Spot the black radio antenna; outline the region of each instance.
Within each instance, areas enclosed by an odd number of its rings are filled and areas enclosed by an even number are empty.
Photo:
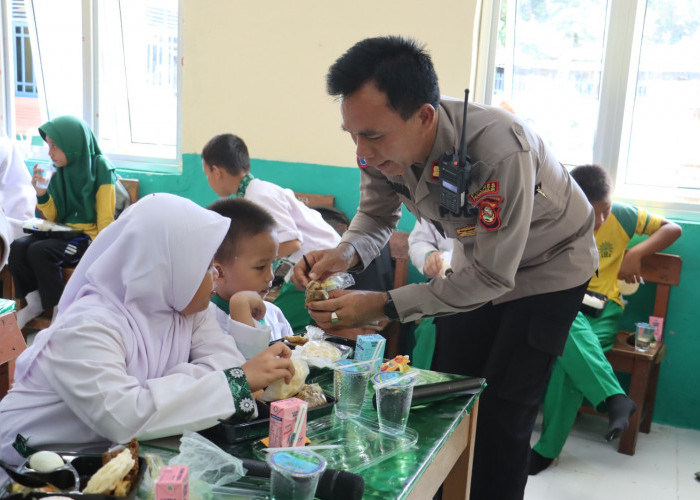
[[[468,156],[467,151],[467,140],[466,136],[467,112],[468,103],[469,89],[465,89],[465,94],[463,115],[462,134],[460,142],[459,154],[458,155],[460,165],[464,165],[467,160]]]

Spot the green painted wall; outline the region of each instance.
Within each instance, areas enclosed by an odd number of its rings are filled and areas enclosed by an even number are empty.
[[[700,282],[700,258],[695,251],[700,245],[700,223],[677,221],[683,226],[683,236],[665,252],[680,255],[683,259],[682,277],[679,286],[672,289],[666,327],[667,354],[661,366],[654,418],[654,422],[681,427],[700,429],[700,371],[697,367],[700,359],[700,337],[699,333],[700,315],[694,284]],[[359,169],[298,163],[291,163],[252,159],[252,173],[257,177],[300,192],[332,194],[336,197],[336,206],[350,217],[355,213],[359,200]],[[203,206],[215,200],[217,196],[209,187],[203,174],[199,155],[189,154],[183,156],[182,174],[162,174],[123,170],[119,170],[121,176],[140,179],[141,196],[155,192],[168,192],[187,197]],[[631,298],[623,319],[623,327],[631,330],[634,322],[648,319],[653,303],[654,285],[640,287],[640,291]],[[416,219],[405,210],[398,229],[410,232]],[[409,280],[420,281],[420,274],[412,268]]]

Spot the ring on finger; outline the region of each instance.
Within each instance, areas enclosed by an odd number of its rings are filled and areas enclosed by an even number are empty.
[[[337,323],[339,320],[337,313],[334,310],[331,314],[330,319],[331,317],[331,323]]]

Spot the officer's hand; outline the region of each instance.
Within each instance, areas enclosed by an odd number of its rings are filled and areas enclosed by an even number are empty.
[[[346,243],[341,242],[336,248],[309,252],[295,265],[293,274],[291,280],[298,289],[304,289],[310,280],[323,281],[332,274],[345,271],[354,265],[359,260],[353,247]]]
[[[356,290],[332,290],[328,300],[310,302],[308,309],[311,316],[322,330],[332,330],[359,327],[386,319],[382,310],[387,299],[385,292],[379,292]]]

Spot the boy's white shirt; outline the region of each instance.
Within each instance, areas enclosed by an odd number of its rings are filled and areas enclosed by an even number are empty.
[[[265,300],[266,312],[264,319],[264,324],[255,320],[255,328],[233,319],[213,303],[210,303],[209,308],[222,330],[233,337],[239,350],[248,360],[266,348],[272,340],[278,340],[287,335],[293,335],[292,329],[279,307]]]

